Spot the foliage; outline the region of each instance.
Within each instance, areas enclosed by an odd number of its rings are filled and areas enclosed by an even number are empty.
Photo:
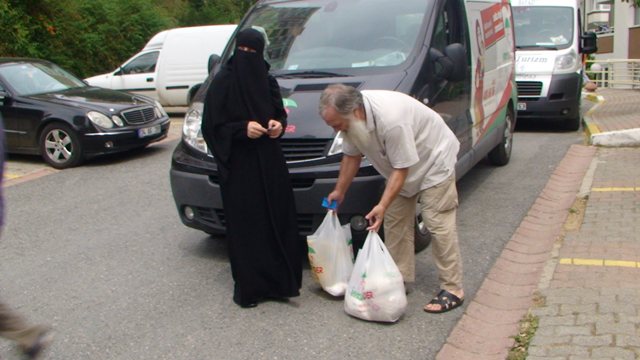
[[[520,329],[518,335],[514,336],[515,343],[514,347],[510,351],[507,356],[507,360],[523,360],[527,358],[528,354],[528,348],[532,338],[534,336],[539,324],[539,319],[530,313],[528,313],[522,320],[520,323]]]
[[[640,0],[620,0],[623,2],[627,2],[632,3],[630,4],[636,7],[640,7]]]
[[[29,0],[0,0],[0,25],[4,31],[4,37],[0,44],[0,56],[42,58],[55,62],[83,78],[112,70],[140,50],[149,39],[159,31],[175,27],[212,24],[235,23],[239,21],[244,13],[254,1],[240,0]]]

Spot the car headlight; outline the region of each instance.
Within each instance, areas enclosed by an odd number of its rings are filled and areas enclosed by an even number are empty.
[[[567,72],[572,72],[576,70],[578,59],[576,54],[573,50],[570,53],[556,57],[554,71],[554,73]]]
[[[208,151],[206,143],[203,138],[201,130],[203,107],[203,103],[193,103],[185,115],[185,119],[183,123],[183,133],[182,138],[184,142],[193,148],[201,152],[206,153]]]
[[[338,154],[342,153],[343,149],[342,144],[343,146],[343,134],[340,130],[336,135],[331,146],[327,155],[329,156]]]
[[[99,112],[93,111],[88,111],[87,116],[92,123],[102,128],[108,129],[113,127],[115,125],[114,124],[111,119],[107,116]]]
[[[157,118],[168,117],[168,115],[162,106],[158,101],[155,101],[154,105],[154,109],[155,115]]]

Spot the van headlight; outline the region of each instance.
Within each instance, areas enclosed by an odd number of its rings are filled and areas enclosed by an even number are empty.
[[[557,56],[555,62],[554,73],[567,73],[576,71],[576,68],[578,63],[578,59],[577,55],[574,50],[569,53],[564,55]]]
[[[193,103],[185,115],[185,119],[183,125],[183,132],[182,136],[183,142],[195,149],[206,154],[208,150],[201,131],[203,107],[203,103],[197,102],[198,103]]]
[[[343,151],[343,134],[340,130],[336,135],[331,146],[327,155],[329,156],[334,155],[341,154]]]
[[[114,124],[111,119],[107,116],[99,112],[93,111],[88,111],[87,116],[91,122],[101,128],[108,129],[113,128]]]

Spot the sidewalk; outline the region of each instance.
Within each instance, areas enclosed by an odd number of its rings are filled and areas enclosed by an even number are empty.
[[[606,139],[606,146],[576,145],[571,147],[552,175],[548,183],[505,248],[438,354],[436,359],[506,359],[515,342],[514,337],[519,334],[520,322],[529,312],[538,319],[538,327],[530,342],[527,359],[640,359],[640,142],[633,137],[619,137],[619,133],[635,133],[640,131],[640,90],[605,90],[596,93],[602,101],[585,115],[585,129],[590,143]]]

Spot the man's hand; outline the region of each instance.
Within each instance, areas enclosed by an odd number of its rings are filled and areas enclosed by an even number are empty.
[[[330,203],[334,200],[337,201],[338,205],[338,208],[344,199],[344,194],[343,194],[337,190],[335,190],[331,192],[327,197],[328,202]],[[333,211],[336,211],[337,213],[337,208]]]
[[[267,129],[261,126],[258,122],[254,121],[250,121],[247,126],[247,136],[251,139],[256,139],[262,136],[267,133]]]
[[[384,218],[384,214],[386,210],[384,206],[379,204],[373,207],[373,208],[365,217],[369,222],[370,226],[366,229],[370,231],[372,230],[378,232],[382,224]]]
[[[270,119],[268,123],[268,129],[267,129],[269,137],[273,139],[278,138],[281,134],[283,130],[281,122],[277,121],[278,120]]]

